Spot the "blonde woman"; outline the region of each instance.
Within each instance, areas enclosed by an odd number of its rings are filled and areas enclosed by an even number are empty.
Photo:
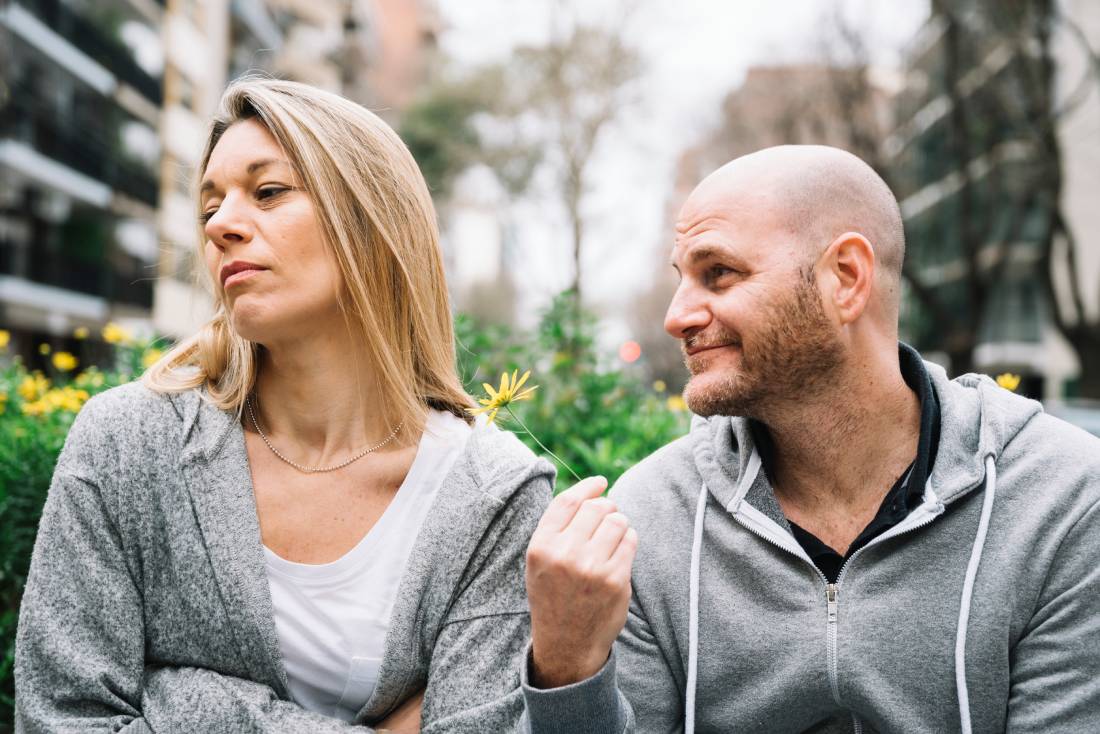
[[[469,400],[455,373],[452,327],[432,204],[419,170],[398,137],[373,114],[337,96],[287,81],[247,80],[229,87],[201,158],[199,193],[206,271],[212,279],[217,309],[213,319],[154,366],[141,382],[107,392],[88,403],[73,426],[53,477],[22,604],[16,659],[17,728],[26,732],[74,730],[328,732],[380,727],[429,732],[510,730],[524,707],[518,682],[529,625],[524,586],[524,550],[550,495],[553,471],[508,433],[469,423]]]

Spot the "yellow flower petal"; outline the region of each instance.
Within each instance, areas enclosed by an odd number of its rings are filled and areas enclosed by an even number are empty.
[[[488,383],[483,383],[483,387],[492,400],[496,400],[498,394],[496,390]]]
[[[524,384],[528,379],[532,371],[527,370],[519,380],[519,382],[514,386],[514,390],[519,390]]]
[[[530,399],[534,391],[539,387],[536,385],[531,387],[524,390],[516,395],[513,400],[517,401]]]

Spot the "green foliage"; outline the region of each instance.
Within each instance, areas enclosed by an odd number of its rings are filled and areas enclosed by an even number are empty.
[[[591,315],[578,310],[571,292],[560,294],[544,315],[533,337],[515,333],[502,326],[480,327],[468,317],[456,319],[460,372],[467,390],[474,395],[484,395],[483,381],[496,385],[502,372],[533,370],[528,384],[540,385],[531,401],[513,404],[512,408],[531,432],[579,476],[604,475],[612,484],[625,470],[656,449],[687,432],[689,416],[677,397],[669,398],[648,388],[635,376],[607,364],[595,350],[595,321]],[[496,417],[501,426],[514,430],[536,453],[544,453],[537,443],[503,410]],[[555,461],[559,469],[559,492],[574,483],[568,469]]]

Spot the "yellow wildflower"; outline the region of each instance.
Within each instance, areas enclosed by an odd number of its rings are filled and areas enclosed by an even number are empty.
[[[688,409],[683,398],[679,395],[673,395],[668,398],[666,402],[669,409],[675,412],[682,412]]]
[[[44,356],[50,354],[51,350],[51,346],[47,343],[43,343],[39,345],[38,350],[39,354]]]
[[[16,390],[25,402],[35,401],[49,390],[50,386],[49,380],[39,372],[35,372],[34,374],[25,376]]]
[[[567,470],[579,481],[580,478],[575,471],[551,450],[544,445],[526,425],[519,416],[513,413],[510,406],[513,402],[530,399],[537,386],[532,386],[526,389],[521,389],[530,376],[530,370],[526,371],[522,377],[518,377],[518,370],[514,370],[510,377],[506,372],[502,374],[499,388],[494,389],[489,383],[482,383],[488,397],[477,400],[482,407],[468,409],[471,414],[475,415],[488,413],[487,421],[493,423],[497,414],[500,409],[506,409],[509,414],[538,445],[544,451],[552,457]]]
[[[10,332],[6,330],[0,329],[0,350],[5,350],[10,342]]]
[[[114,322],[109,322],[102,330],[102,338],[109,343],[114,344],[127,343],[133,340],[133,333]]]
[[[36,416],[47,415],[59,410],[63,410],[74,413],[78,412],[90,396],[87,391],[67,386],[50,389],[37,400],[25,402],[22,407],[23,413],[30,416]]]
[[[61,351],[54,354],[52,358],[52,363],[55,368],[63,372],[68,372],[76,368],[79,362],[75,356],[68,352]]]
[[[89,336],[89,331],[87,327],[81,327],[75,328],[73,335],[76,339],[81,340],[85,339]]]
[[[105,381],[104,375],[93,366],[76,376],[73,383],[79,387],[91,387],[95,388],[102,387]]]
[[[0,392],[0,415],[3,415],[6,409],[6,404],[8,400],[8,394],[5,392]]]
[[[43,399],[31,402],[25,402],[21,407],[23,414],[30,416],[38,416],[43,414],[49,412],[49,406]]]
[[[163,351],[157,348],[150,348],[142,355],[142,364],[143,368],[148,369],[159,360],[163,355]]]
[[[530,370],[526,371],[517,381],[518,370],[514,370],[511,376],[506,373],[502,373],[500,387],[495,389],[488,383],[482,383],[489,398],[483,398],[478,401],[483,407],[468,409],[474,415],[488,413],[487,419],[489,423],[493,423],[498,412],[502,408],[506,408],[513,402],[530,399],[537,386],[533,386],[521,391],[522,387],[530,376]]]
[[[665,392],[667,388],[666,383],[662,380],[658,379],[653,383],[653,387],[654,391],[659,392]]]
[[[1005,372],[995,377],[995,380],[998,385],[1003,388],[1010,391],[1015,391],[1019,385],[1021,379],[1020,375]]]

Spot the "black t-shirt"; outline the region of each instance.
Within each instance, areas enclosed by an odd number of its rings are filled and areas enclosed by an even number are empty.
[[[901,373],[906,383],[918,396],[921,408],[920,431],[916,458],[885,496],[876,515],[853,542],[843,557],[811,533],[788,520],[795,538],[830,582],[834,584],[846,559],[876,537],[899,523],[914,509],[921,504],[927,479],[932,470],[938,446],[940,425],[940,410],[928,373],[919,354],[907,345],[899,342],[899,356]],[[760,423],[754,421],[751,426],[764,469],[770,478],[774,476],[770,468],[773,464],[774,446],[766,428]]]

